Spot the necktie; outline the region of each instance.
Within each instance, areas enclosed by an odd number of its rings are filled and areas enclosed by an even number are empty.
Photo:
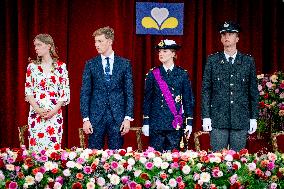
[[[167,75],[169,78],[171,71],[169,68],[167,71]]]
[[[110,81],[110,66],[109,57],[104,58],[106,59],[107,63],[106,62],[105,73],[105,77],[107,81]]]
[[[232,64],[233,64],[233,57],[229,57],[229,63]]]

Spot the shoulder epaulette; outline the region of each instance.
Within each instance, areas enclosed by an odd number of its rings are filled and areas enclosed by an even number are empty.
[[[208,57],[211,56],[217,55],[221,52],[217,52],[213,53],[209,55],[208,56]]]
[[[154,67],[150,69],[146,75],[146,76],[152,71],[157,67]]]

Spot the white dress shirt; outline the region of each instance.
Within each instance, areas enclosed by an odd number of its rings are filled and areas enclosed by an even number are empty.
[[[234,55],[231,56],[227,54],[224,52],[226,60],[229,61],[229,57],[230,57],[234,58],[232,59],[232,63],[233,65],[237,54],[237,50],[234,54]]]

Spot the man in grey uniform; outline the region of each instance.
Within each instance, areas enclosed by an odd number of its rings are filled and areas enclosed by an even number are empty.
[[[255,132],[257,128],[258,104],[259,91],[258,93],[255,65],[253,57],[240,53],[237,49],[237,43],[239,39],[240,26],[237,24],[228,20],[220,27],[221,41],[224,47],[224,52],[218,52],[208,57],[203,76],[202,95],[202,107],[203,129],[205,131],[211,131],[210,136],[210,140],[213,151],[218,151],[228,147],[236,151],[243,149],[246,145],[247,133],[251,134]]]

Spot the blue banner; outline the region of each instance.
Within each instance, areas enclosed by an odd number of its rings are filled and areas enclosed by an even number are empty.
[[[166,35],[183,35],[183,28],[184,8],[184,3],[162,3],[140,2],[136,2],[136,34],[143,34]]]

